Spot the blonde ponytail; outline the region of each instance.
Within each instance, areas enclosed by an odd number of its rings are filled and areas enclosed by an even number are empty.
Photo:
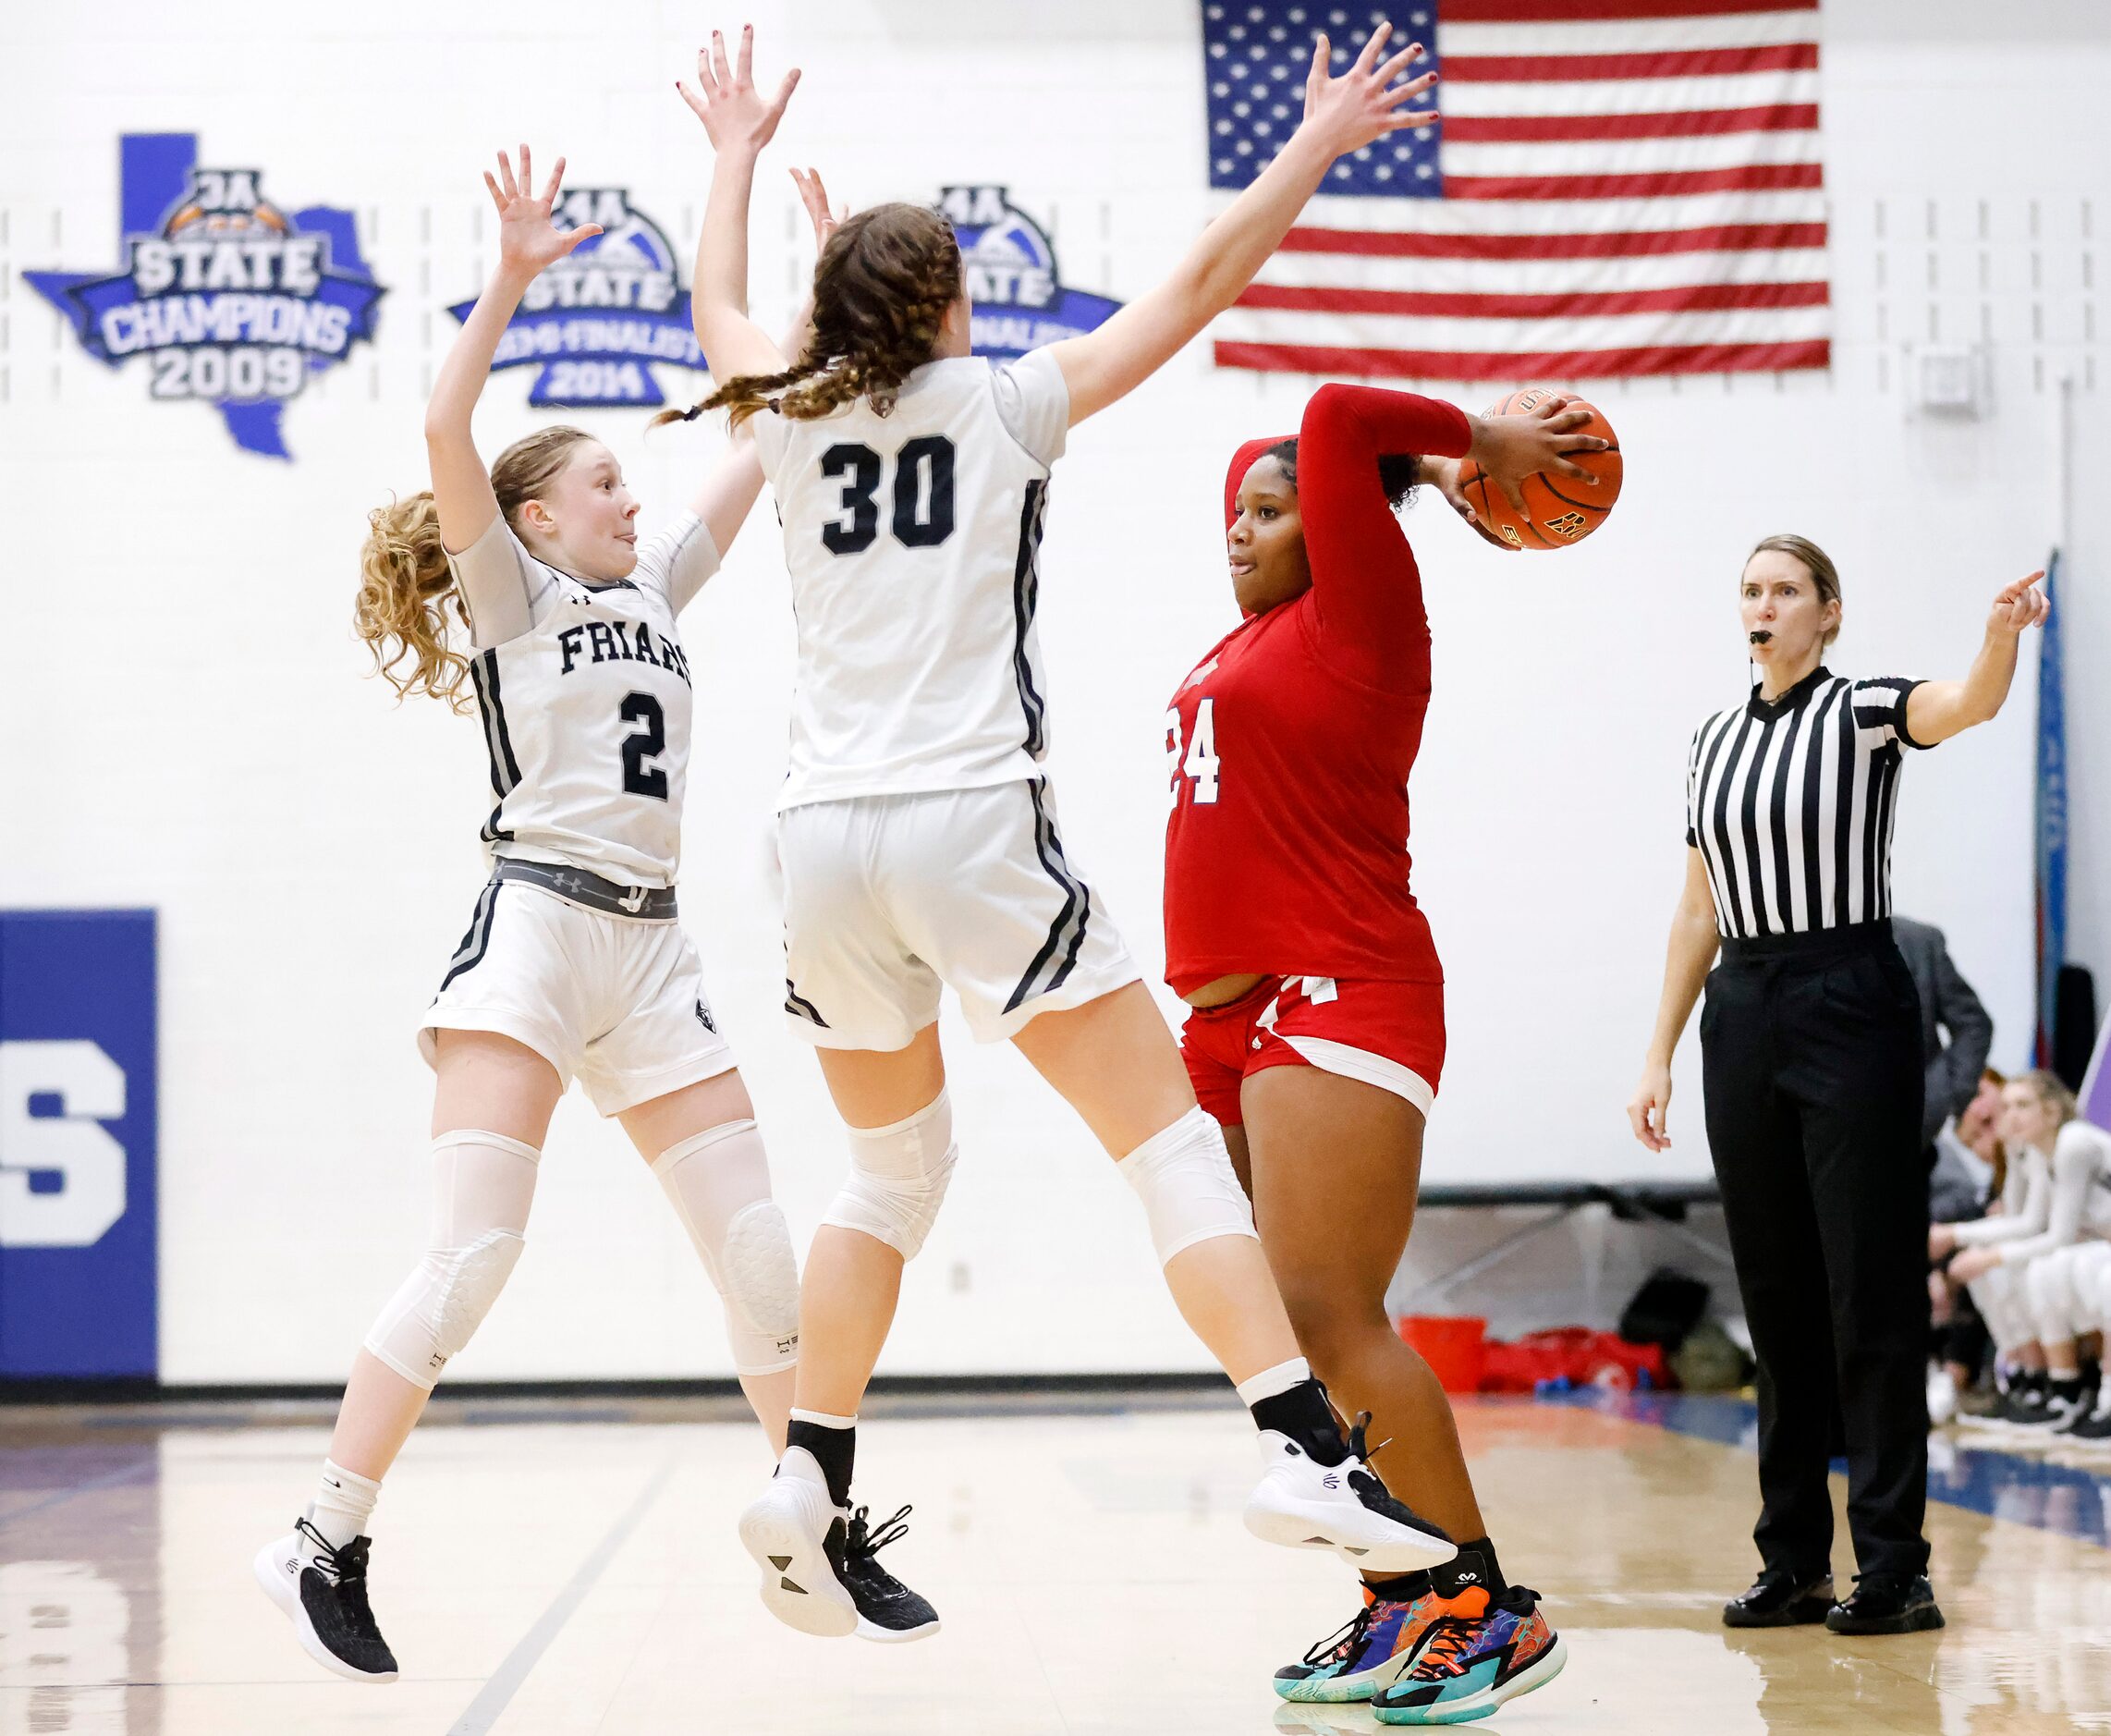
[[[426,692],[463,713],[470,704],[462,689],[470,666],[466,658],[449,646],[450,617],[465,637],[470,625],[441,537],[433,493],[423,491],[372,510],[360,560],[360,581],[355,606],[355,631],[369,648],[377,669],[404,698]],[[407,672],[399,667],[408,658],[411,666]]]

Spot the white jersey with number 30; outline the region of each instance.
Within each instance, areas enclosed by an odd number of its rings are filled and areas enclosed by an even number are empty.
[[[797,622],[798,674],[792,706],[789,771],[779,809],[851,797],[980,789],[1034,776],[1047,745],[1046,690],[1034,628],[1040,538],[1047,480],[1068,434],[1068,393],[1057,364],[1043,350],[1007,366],[968,357],[932,361],[912,372],[885,416],[862,398],[822,419],[797,422],[765,410],[750,423],[778,504]]]
[[[501,518],[469,549],[452,556],[464,594],[524,599],[526,625],[492,645],[481,618],[470,670],[483,724],[494,805],[482,835],[495,855],[573,865],[626,886],[661,888],[675,883],[691,725],[691,679],[676,624],[677,613],[718,565],[718,555],[702,520],[686,513],[673,526],[641,544],[632,577],[611,583],[589,583],[534,558]]]

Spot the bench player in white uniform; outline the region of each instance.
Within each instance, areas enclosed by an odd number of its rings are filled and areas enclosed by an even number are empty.
[[[2077,1098],[2055,1074],[2034,1070],[2005,1085],[2002,1134],[2015,1164],[2028,1166],[2035,1182],[2019,1211],[1977,1221],[1934,1228],[1930,1247],[1937,1254],[1959,1249],[1949,1269],[1971,1285],[1975,1299],[1988,1293],[1997,1300],[1997,1312],[2025,1324],[2008,1334],[2034,1343],[2044,1383],[2031,1382],[2004,1408],[2004,1419],[2089,1439],[2111,1438],[2111,1382],[2089,1390],[2076,1340],[2111,1325],[2111,1133],[2079,1117]]]
[[[368,1522],[381,1485],[447,1361],[470,1340],[520,1255],[543,1141],[558,1097],[575,1076],[602,1114],[618,1117],[663,1185],[721,1294],[737,1372],[765,1431],[781,1451],[798,1348],[797,1265],[744,1087],[709,1008],[697,955],[677,923],[674,891],[690,724],[690,676],[675,617],[714,571],[761,489],[760,465],[743,442],[715,468],[672,527],[641,542],[635,503],[608,448],[576,429],[546,428],[506,449],[487,473],[471,437],[471,415],[506,323],[535,275],[598,228],[556,231],[550,217],[564,164],[537,196],[524,146],[517,177],[506,159],[486,181],[500,214],[500,262],[440,371],[426,419],[433,490],[372,514],[357,624],[392,683],[455,702],[471,683],[483,727],[494,801],[482,831],[495,865],[419,1035],[434,1070],[434,1221],[428,1253],[373,1325],[355,1362],[315,1498],[292,1533],[259,1553],[255,1571],[318,1663],[354,1681],[392,1681],[397,1668],[367,1601]],[[457,651],[445,610],[469,630],[469,654]]]
[[[1072,425],[1127,395],[1234,300],[1275,249],[1336,157],[1428,117],[1403,110],[1429,79],[1396,85],[1420,50],[1382,62],[1383,31],[1342,78],[1329,77],[1324,42],[1313,60],[1303,123],[1275,162],[1211,226],[1171,277],[1098,330],[1000,368],[970,356],[969,307],[958,243],[945,220],[922,207],[885,204],[843,221],[816,265],[813,335],[797,366],[744,314],[746,215],[753,170],[797,74],[768,102],[752,88],[748,35],[732,67],[715,34],[689,98],[718,152],[692,293],[699,334],[723,384],[713,400],[754,431],[781,516],[799,643],[789,776],[780,803],[790,1024],[813,1045],[852,1143],[851,1171],[808,1256],[797,1402],[779,1473],[740,1522],[768,1607],[790,1625],[823,1635],[853,1632],[860,1616],[842,1573],[856,1412],[891,1322],[904,1264],[924,1242],[957,1159],[935,1025],[941,983],[955,989],[978,1039],[1009,1039],[1077,1110],[1136,1190],[1176,1302],[1253,1409],[1267,1464],[1246,1522],[1273,1542],[1345,1548],[1359,1564],[1404,1571],[1451,1558],[1453,1545],[1384,1492],[1300,1357],[1216,1122],[1199,1108],[1170,1033],[1103,905],[1065,854],[1043,774],[1046,688],[1032,629],[1039,536],[1049,472]]]

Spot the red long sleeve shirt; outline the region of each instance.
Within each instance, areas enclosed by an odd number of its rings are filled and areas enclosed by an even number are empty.
[[[1456,407],[1410,394],[1330,383],[1312,395],[1300,427],[1297,485],[1312,587],[1297,599],[1251,617],[1209,651],[1176,691],[1166,721],[1173,779],[1164,887],[1168,982],[1182,993],[1221,975],[1246,972],[1404,981],[1442,980],[1430,928],[1410,890],[1409,784],[1430,695],[1430,634],[1416,560],[1378,481],[1381,453],[1464,457],[1471,441],[1469,421]],[[1226,528],[1246,471],[1273,440],[1241,446],[1226,481]]]

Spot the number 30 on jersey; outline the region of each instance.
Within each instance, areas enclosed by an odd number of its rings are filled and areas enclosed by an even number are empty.
[[[1183,776],[1193,781],[1192,801],[1198,805],[1218,801],[1221,768],[1214,743],[1214,698],[1204,697],[1199,703],[1192,738],[1183,752],[1181,717],[1177,708],[1166,713],[1167,743],[1171,778],[1169,806],[1178,807]]]

